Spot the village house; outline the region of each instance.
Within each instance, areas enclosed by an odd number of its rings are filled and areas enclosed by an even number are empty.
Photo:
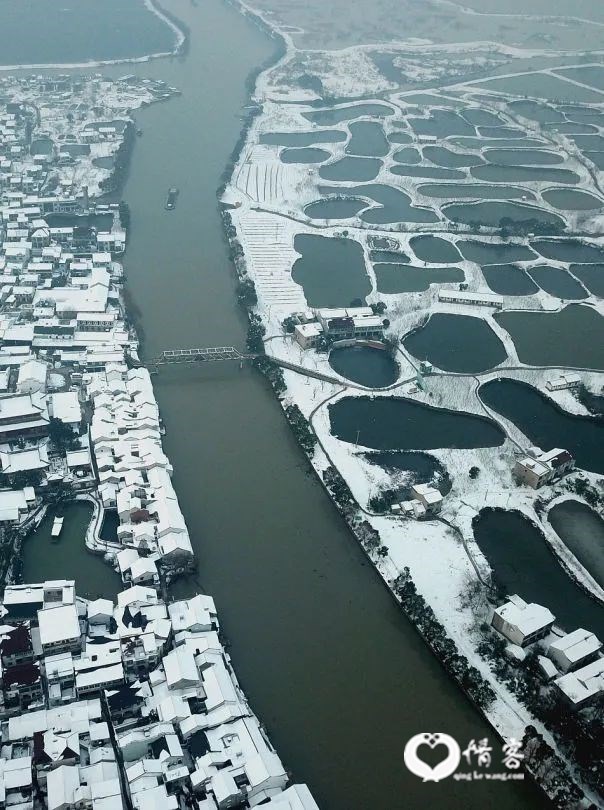
[[[547,654],[561,672],[565,673],[575,670],[596,658],[602,646],[602,642],[591,632],[583,629],[579,629],[567,634],[550,645]]]
[[[513,473],[518,483],[526,485],[534,489],[538,489],[547,484],[573,471],[575,466],[575,460],[567,450],[555,449],[546,453],[536,450],[530,455],[516,461]]]
[[[509,597],[509,601],[494,610],[491,623],[493,627],[512,643],[524,647],[547,635],[555,620],[554,616],[548,608],[532,603],[526,603],[520,596],[514,595]]]

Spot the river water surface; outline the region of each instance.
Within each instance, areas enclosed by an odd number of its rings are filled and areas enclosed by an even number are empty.
[[[174,466],[174,481],[197,557],[199,575],[175,587],[177,595],[189,595],[203,588],[215,597],[238,677],[285,763],[297,779],[307,781],[323,810],[391,810],[404,807],[497,808],[501,810],[543,806],[536,788],[518,783],[424,784],[403,767],[403,748],[410,736],[423,731],[448,731],[464,746],[471,740],[495,735],[452,682],[400,612],[333,507],[296,444],[272,393],[253,370],[227,364],[164,371],[155,380],[156,394],[167,429],[165,448]],[[245,344],[245,323],[235,303],[235,284],[215,195],[231,151],[241,132],[247,74],[270,57],[274,43],[233,9],[217,0],[171,0],[170,9],[191,28],[191,45],[187,57],[128,66],[126,71],[163,79],[182,90],[182,96],[144,110],[136,118],[145,135],[137,140],[124,197],[132,208],[132,229],[125,263],[129,289],[140,323],[145,358],[167,348]],[[168,187],[180,187],[177,208],[170,214],[163,209]],[[124,66],[102,69],[111,76],[124,75]],[[78,574],[64,559],[65,576]],[[106,587],[102,572],[98,576],[98,592]]]

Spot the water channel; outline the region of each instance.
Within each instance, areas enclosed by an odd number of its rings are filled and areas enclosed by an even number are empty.
[[[405,770],[401,756],[408,737],[432,729],[450,733],[462,743],[495,734],[453,684],[394,603],[306,464],[272,393],[254,370],[229,364],[163,371],[153,382],[166,428],[165,448],[175,468],[174,482],[197,556],[199,574],[175,588],[176,595],[189,595],[203,588],[215,597],[237,672],[253,708],[257,711],[284,761],[298,780],[307,780],[322,810],[389,810],[400,807],[497,808],[501,810],[544,806],[539,792],[527,783],[425,784]],[[142,111],[136,118],[145,133],[137,142],[124,195],[132,209],[132,226],[125,265],[134,314],[138,315],[145,357],[167,348],[244,344],[245,324],[234,299],[235,282],[214,192],[241,131],[247,74],[270,57],[273,45],[262,32],[220,0],[172,0],[170,7],[192,30],[187,57],[101,69],[115,78],[126,72],[163,79],[182,90],[182,96]],[[80,576],[98,560],[88,555],[70,571],[71,558],[63,558],[63,575]],[[94,589],[110,594],[112,571],[92,573]],[[181,189],[176,211],[164,211],[165,194],[170,185]]]

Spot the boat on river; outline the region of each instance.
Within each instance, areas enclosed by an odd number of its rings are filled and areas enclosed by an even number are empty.
[[[179,192],[178,188],[170,188],[167,197],[165,206],[166,210],[172,210],[175,208],[176,202]]]
[[[51,537],[55,538],[59,537],[60,533],[61,533],[64,521],[64,516],[58,516],[54,519],[51,531]]]

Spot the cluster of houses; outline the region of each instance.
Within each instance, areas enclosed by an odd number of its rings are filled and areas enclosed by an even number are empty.
[[[222,644],[213,599],[202,595],[167,604],[160,596],[164,573],[186,568],[194,558],[190,539],[171,481],[172,468],[162,448],[160,418],[148,371],[138,367],[136,334],[128,328],[121,300],[122,268],[117,259],[125,247],[119,206],[90,203],[88,189],[95,193],[107,171],[93,162],[113,155],[124,140],[126,111],[172,92],[160,83],[128,76],[117,82],[58,76],[0,80],[0,538],[7,526],[35,521],[53,486],[85,491],[96,501],[100,518],[107,509],[119,517],[115,540],[100,540],[97,519],[85,539],[112,560],[125,586],[115,599],[82,599],[70,580],[6,586],[0,610],[0,807],[27,810],[44,806],[52,810],[175,810],[189,806],[207,810],[260,805],[283,810],[317,810],[305,785],[293,785],[243,695]],[[101,107],[108,101],[106,120],[91,120],[91,107]]]
[[[302,349],[316,348],[320,341],[325,340],[330,344],[357,340],[380,341],[384,335],[384,326],[383,319],[374,313],[370,307],[352,307],[333,309],[318,309],[300,313],[295,316],[298,321],[294,328],[294,338]]]
[[[95,404],[90,427],[90,437],[99,481],[98,492],[104,508],[117,511],[120,524],[117,531],[117,549],[124,549],[116,556],[122,578],[141,583],[157,579],[156,561],[175,569],[185,566],[192,560],[193,552],[189,536],[171,480],[172,467],[162,448],[159,412],[148,371],[142,368],[128,370],[125,362],[108,364],[105,371],[85,376],[85,386],[88,397]]]
[[[553,632],[555,617],[548,608],[537,604],[525,602],[519,595],[512,595],[508,601],[493,611],[491,625],[509,642],[506,651],[513,660],[524,660],[527,649],[538,642],[538,660],[540,669],[545,679],[549,681],[571,707],[580,709],[602,700],[604,696],[604,658],[601,654],[602,643],[592,632],[582,629],[561,635],[559,631]]]
[[[132,586],[117,595],[117,605],[105,598],[88,601],[77,597],[74,581],[65,580],[6,587],[0,610],[0,801],[3,806],[28,810],[45,805],[50,810],[110,810],[127,807],[143,810],[174,810],[187,805],[204,810],[261,806],[287,810],[317,810],[308,789],[301,784],[286,789],[288,776],[246,702],[221,643],[213,598],[201,595],[165,605],[152,587]]]

